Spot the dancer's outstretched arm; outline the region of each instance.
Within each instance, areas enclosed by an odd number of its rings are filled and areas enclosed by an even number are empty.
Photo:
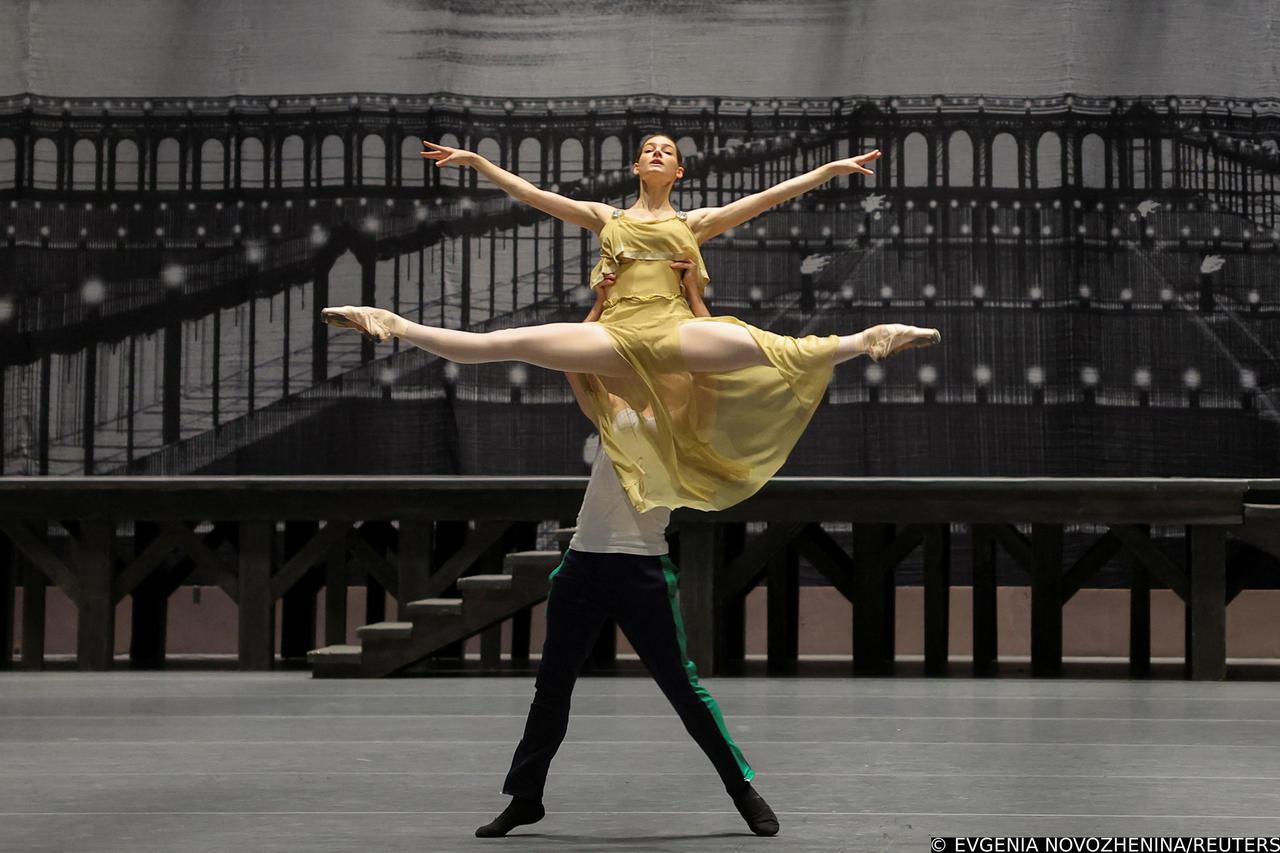
[[[603,203],[573,199],[539,188],[528,181],[502,168],[475,152],[439,145],[424,139],[422,143],[430,149],[420,153],[423,157],[434,161],[437,167],[449,166],[470,167],[480,173],[513,198],[563,221],[589,229],[598,234],[611,217],[613,208]]]
[[[743,197],[723,206],[702,208],[687,212],[687,222],[700,244],[759,215],[772,207],[796,197],[838,176],[854,173],[868,175],[875,174],[863,165],[881,157],[880,149],[876,149],[865,154],[826,163],[804,174],[787,180],[759,192]]]

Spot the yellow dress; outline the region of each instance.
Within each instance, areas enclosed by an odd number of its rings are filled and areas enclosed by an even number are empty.
[[[730,507],[758,491],[782,466],[821,401],[832,374],[838,335],[790,337],[760,329],[731,316],[695,317],[681,291],[681,270],[670,268],[671,260],[691,257],[696,263],[702,289],[710,282],[695,237],[682,214],[656,221],[635,220],[617,209],[600,234],[601,257],[589,276],[592,289],[600,285],[605,274],[617,274],[598,321],[611,334],[615,348],[634,369],[634,377],[593,377],[588,386],[601,441],[632,504],[641,513],[657,507],[715,510]],[[771,364],[714,373],[689,373],[681,355],[678,328],[686,322],[732,323],[747,328]],[[638,413],[652,408],[653,429],[614,428],[610,393],[621,398]]]

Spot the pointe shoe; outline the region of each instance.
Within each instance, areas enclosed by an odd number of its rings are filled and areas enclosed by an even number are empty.
[[[321,316],[324,322],[342,328],[354,328],[367,337],[378,342],[385,342],[389,337],[402,335],[405,328],[405,322],[403,318],[385,309],[365,306],[347,306],[322,308]]]
[[[881,324],[869,328],[862,333],[865,353],[874,361],[879,361],[897,352],[908,349],[924,347],[941,342],[940,330],[901,324]]]

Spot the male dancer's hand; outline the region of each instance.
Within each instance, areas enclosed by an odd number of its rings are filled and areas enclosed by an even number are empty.
[[[671,262],[671,268],[682,270],[681,283],[685,298],[694,316],[701,317],[707,317],[711,316],[710,312],[702,298],[700,273],[697,265],[691,258],[683,258]]]
[[[613,284],[616,280],[616,274],[608,273],[603,276],[603,283],[595,289],[596,293],[596,301],[592,308],[586,317],[583,322],[593,322],[598,321],[603,311],[603,304],[607,297],[607,288]]]

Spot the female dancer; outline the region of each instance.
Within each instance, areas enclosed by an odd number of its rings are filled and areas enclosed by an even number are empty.
[[[762,330],[731,316],[709,316],[701,294],[709,280],[698,245],[841,174],[873,174],[864,164],[880,157],[879,151],[834,161],[723,206],[681,212],[672,207],[669,193],[684,173],[682,156],[670,135],[652,134],[643,139],[631,170],[641,181],[638,202],[624,211],[599,202],[575,200],[540,189],[473,152],[424,141],[423,155],[437,164],[472,167],[517,200],[599,235],[601,254],[589,282],[597,292],[598,323],[553,323],[478,333],[419,325],[384,309],[362,306],[324,308],[322,318],[333,325],[355,328],[380,341],[393,335],[455,362],[466,363],[517,360],[555,370],[595,375],[589,398],[603,447],[636,511],[687,506],[704,510],[724,509],[752,495],[782,466],[824,395],[834,365],[866,353],[876,361],[900,350],[939,342],[939,330],[886,323],[849,335],[790,337]],[[646,461],[626,446],[611,423],[608,393],[623,399],[634,411],[653,411],[656,427],[645,440]],[[682,286],[682,269],[696,269],[695,286]]]
[[[560,564],[552,573],[546,611],[546,635],[527,722],[501,791],[513,799],[493,821],[476,829],[476,837],[503,837],[516,826],[538,822],[546,814],[542,799],[550,763],[566,735],[572,691],[579,671],[606,619],[613,617],[695,740],[711,761],[739,813],[756,835],[777,835],[778,817],[750,783],[756,774],[730,736],[716,701],[699,682],[694,663],[687,658],[678,594],[679,571],[669,558],[665,533],[671,510],[662,507],[639,514],[624,493],[607,455],[598,448],[572,538]],[[614,432],[643,461],[645,453],[644,433],[653,432],[655,419],[650,409],[637,414],[621,398],[591,387],[594,377],[569,373],[568,378],[581,411],[595,422],[594,395],[607,395]],[[599,313],[593,308],[588,323]],[[685,278],[693,286],[691,271]]]

